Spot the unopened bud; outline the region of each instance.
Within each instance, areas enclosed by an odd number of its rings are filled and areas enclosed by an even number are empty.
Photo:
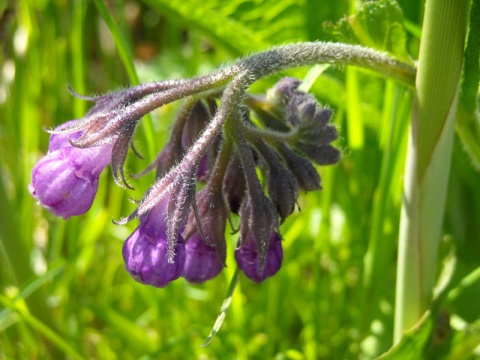
[[[215,247],[207,244],[205,242],[200,234],[196,232],[188,239],[185,248],[185,262],[182,276],[191,283],[202,283],[218,275],[222,270],[224,266],[225,258],[220,259]]]
[[[125,242],[123,248],[123,256],[126,268],[130,275],[137,281],[141,283],[158,287],[165,287],[172,281],[180,277],[183,270],[185,259],[185,247],[183,239],[180,234],[177,237],[172,261],[168,260],[167,225],[165,221],[165,213],[167,200],[163,200],[153,208],[150,211],[147,215],[141,218],[141,222],[134,232]]]
[[[280,269],[283,259],[283,250],[280,236],[276,232],[272,230],[269,236],[264,261],[261,260],[261,254],[251,232],[248,233],[246,241],[242,242],[235,251],[235,258],[239,268],[245,273],[245,275],[253,281],[259,283],[276,274]]]
[[[311,191],[321,189],[320,181],[320,177],[317,171],[310,161],[296,154],[284,144],[281,144],[279,148],[281,154],[291,172],[293,173],[297,180],[299,186],[301,190],[306,191]]]

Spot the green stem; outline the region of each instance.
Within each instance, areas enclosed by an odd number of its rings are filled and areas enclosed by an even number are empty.
[[[264,52],[258,53],[239,61],[236,66],[247,71],[253,82],[261,78],[282,70],[290,68],[326,63],[339,66],[344,65],[355,66],[374,71],[386,76],[394,78],[402,82],[407,85],[411,86],[415,77],[416,69],[410,65],[393,59],[373,49],[361,46],[327,42],[303,42],[277,47]]]
[[[266,141],[273,143],[286,143],[291,144],[296,142],[301,139],[301,133],[297,127],[287,132],[273,131],[266,128],[264,129],[260,129],[251,125],[239,122],[239,125],[238,125],[242,132],[248,139],[253,141],[260,138]]]
[[[403,331],[413,326],[427,309],[431,301],[436,274],[437,256],[443,218],[453,139],[453,126],[457,108],[459,83],[461,74],[464,43],[467,25],[468,0],[427,0],[421,42],[414,107],[408,147],[403,203],[400,224],[394,339],[397,344],[400,340]]]

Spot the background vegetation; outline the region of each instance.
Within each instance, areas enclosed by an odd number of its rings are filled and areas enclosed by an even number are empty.
[[[74,358],[119,359],[191,358],[208,359],[320,359],[371,358],[386,352],[393,344],[397,245],[407,140],[414,94],[411,89],[363,70],[326,67],[292,70],[254,84],[252,92],[264,91],[285,74],[307,80],[316,99],[336,110],[334,120],[342,134],[337,143],[344,153],[338,166],[319,168],[324,190],[299,197],[299,209],[281,228],[284,239],[284,264],[278,275],[257,286],[242,276],[221,331],[207,348],[200,346],[211,330],[235,270],[233,252],[238,235],[229,235],[228,267],[215,279],[197,287],[179,279],[163,290],[140,285],[126,274],[121,254],[122,244],[137,224],[120,227],[110,222],[129,213],[134,207],[128,197],[140,198],[153,180],[153,174],[135,181],[135,192],[118,189],[108,171],[103,174],[96,200],[88,214],[64,222],[38,206],[28,192],[32,166],[48,149],[48,134],[41,130],[84,115],[89,105],[68,95],[67,83],[82,94],[101,93],[137,83],[162,79],[189,77],[209,71],[240,56],[278,44],[311,40],[343,40],[381,48],[402,59],[418,59],[424,9],[421,0],[398,0],[402,12],[388,10],[380,16],[394,43],[379,43],[373,34],[384,36],[369,20],[369,11],[360,14],[354,22],[335,25],[341,18],[360,10],[356,1],[276,0],[218,0],[70,1],[45,0],[8,2],[0,0],[0,231],[1,247],[0,276],[0,359]],[[480,200],[479,175],[455,136],[437,273],[445,266],[449,282],[419,326],[389,356],[441,356],[455,358],[476,357],[474,350],[480,343],[479,305],[480,287]],[[179,104],[175,103],[152,113],[141,125],[134,142],[148,160],[129,159],[128,170],[140,172],[163,146]],[[364,38],[350,37],[350,25],[369,30]]]

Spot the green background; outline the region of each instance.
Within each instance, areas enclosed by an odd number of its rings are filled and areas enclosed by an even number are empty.
[[[111,222],[135,209],[129,198],[139,199],[154,179],[152,174],[131,182],[137,190],[128,192],[116,186],[109,171],[104,171],[95,203],[86,215],[66,220],[56,218],[35,203],[28,191],[33,164],[48,150],[48,134],[42,130],[84,115],[90,104],[69,95],[68,84],[81,94],[97,94],[148,81],[190,77],[203,74],[248,53],[290,42],[339,39],[331,25],[358,8],[354,1],[235,0],[227,1],[164,0],[126,1],[0,1],[0,232],[1,246],[0,277],[0,358],[36,359],[73,358],[112,359],[186,359],[330,359],[373,358],[392,347],[397,244],[406,149],[413,94],[412,90],[370,72],[349,68],[295,69],[255,83],[251,92],[264,92],[284,75],[312,79],[311,91],[321,103],[335,109],[334,120],[341,136],[335,143],[343,153],[339,165],[319,168],[324,190],[299,196],[297,211],[282,225],[284,262],[279,274],[257,286],[242,275],[222,328],[208,347],[200,347],[214,324],[235,269],[233,254],[238,235],[227,234],[228,248],[227,267],[218,277],[202,285],[190,285],[181,278],[162,290],[137,284],[125,271],[121,253],[122,244],[137,225],[137,221],[121,227]],[[480,253],[480,200],[479,175],[455,137],[439,263],[454,256],[457,265],[443,312],[452,315],[446,338],[455,339],[456,332],[468,326],[472,334],[470,350],[478,345],[479,288],[477,272]],[[178,101],[153,112],[138,128],[134,144],[147,159],[142,161],[129,154],[126,170],[135,174],[145,168],[165,143],[179,106]],[[385,19],[389,31],[399,24],[401,31],[391,36],[401,44],[391,52],[400,59],[418,59],[423,11],[422,1],[398,1],[404,17]],[[353,41],[391,51],[389,44],[366,38]],[[440,348],[446,339],[431,339],[427,342]],[[377,25],[361,24],[378,36]],[[473,271],[469,282],[460,280]]]

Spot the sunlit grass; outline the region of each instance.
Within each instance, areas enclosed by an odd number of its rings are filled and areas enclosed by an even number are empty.
[[[285,259],[279,274],[258,286],[241,276],[223,327],[208,347],[201,347],[216,319],[235,270],[233,252],[239,234],[228,234],[227,268],[217,278],[197,287],[180,279],[161,290],[136,283],[125,271],[121,253],[122,244],[138,223],[118,227],[110,221],[129,214],[134,208],[128,197],[139,199],[154,179],[152,174],[132,182],[137,190],[128,192],[116,186],[109,171],[103,174],[95,203],[87,215],[63,221],[36,205],[28,190],[32,166],[47,151],[48,134],[41,130],[84,115],[89,104],[68,95],[67,83],[82,93],[100,93],[142,81],[190,76],[205,72],[246,53],[278,42],[306,40],[308,34],[317,34],[304,9],[287,0],[277,3],[278,13],[252,10],[247,2],[236,1],[223,10],[215,1],[202,11],[233,19],[225,33],[219,28],[205,29],[197,24],[189,25],[187,14],[170,14],[168,2],[96,2],[18,2],[13,12],[5,12],[1,24],[5,39],[4,52],[0,54],[1,79],[0,86],[0,237],[2,241],[0,269],[0,358],[77,358],[114,359],[201,358],[224,359],[339,359],[378,356],[392,345],[397,240],[407,136],[413,96],[405,87],[356,70],[345,74],[342,69],[328,68],[312,85],[311,90],[322,103],[334,108],[340,138],[337,142],[344,155],[338,166],[319,168],[324,190],[299,197],[298,210],[282,226]],[[456,241],[459,255],[457,281],[478,267],[480,191],[476,174],[459,145],[455,144],[445,229]],[[179,104],[173,104],[153,113],[136,134],[135,143],[147,159],[142,161],[130,156],[126,169],[134,173],[142,170],[166,141]],[[452,311],[477,305],[474,297],[462,297],[461,292],[447,306]],[[346,13],[346,0],[326,7],[319,17],[335,21],[332,14]],[[235,42],[235,29],[249,28],[247,35],[257,37],[255,42]],[[281,37],[260,28],[278,28],[293,22],[304,27],[290,27]],[[264,89],[274,82],[267,79],[254,87]],[[290,72],[301,78],[307,74],[307,68]],[[472,323],[480,313],[474,309],[467,320]],[[110,15],[114,25],[107,26],[106,12]],[[468,286],[478,290],[478,281]],[[409,21],[410,27],[417,29],[419,25]]]

